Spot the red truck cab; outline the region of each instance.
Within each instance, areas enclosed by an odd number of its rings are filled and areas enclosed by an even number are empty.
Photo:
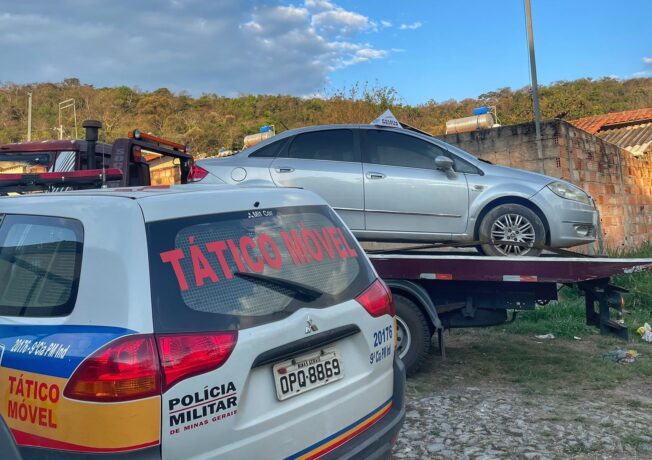
[[[130,132],[128,137],[118,139],[112,144],[98,142],[98,133],[102,123],[94,120],[86,120],[83,125],[86,130],[85,140],[56,140],[8,144],[0,145],[0,195],[29,192],[104,187],[166,185],[191,182],[198,179],[193,157],[188,153],[185,145],[135,130]]]

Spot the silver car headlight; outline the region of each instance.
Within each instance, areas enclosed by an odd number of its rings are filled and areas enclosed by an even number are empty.
[[[580,202],[589,205],[593,205],[592,201],[588,194],[581,189],[572,185],[562,182],[553,182],[547,186],[551,191],[557,195],[562,198]]]

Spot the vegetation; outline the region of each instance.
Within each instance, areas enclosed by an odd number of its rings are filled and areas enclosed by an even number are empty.
[[[190,145],[193,152],[200,155],[213,155],[221,148],[240,148],[244,135],[256,132],[261,125],[275,124],[277,131],[308,125],[330,123],[368,123],[388,107],[403,121],[434,134],[443,134],[446,120],[470,115],[473,108],[483,105],[496,105],[501,124],[526,122],[532,119],[532,105],[528,88],[516,90],[504,88],[464,100],[431,101],[415,106],[405,104],[395,89],[377,84],[359,84],[337,91],[322,98],[303,98],[279,95],[247,95],[231,98],[210,94],[193,97],[184,92],[174,94],[164,87],[151,92],[128,87],[98,88],[82,83],[77,78],[69,78],[60,83],[21,84],[5,83],[0,85],[0,143],[25,141],[27,118],[27,92],[33,92],[33,140],[58,138],[58,102],[71,98],[75,99],[78,127],[78,136],[82,136],[81,121],[88,118],[100,119],[104,125],[102,140],[110,141],[137,127]],[[564,113],[567,119],[609,112],[652,106],[652,78],[642,78],[623,81],[609,78],[597,80],[585,79],[559,82],[540,88],[541,107],[544,118],[552,118]],[[69,108],[61,113],[65,139],[75,137],[73,113]]]
[[[514,323],[500,327],[506,332],[530,334],[540,334],[553,333],[556,337],[571,339],[575,336],[585,338],[599,333],[597,327],[585,325],[585,308],[584,300],[579,289],[572,287],[563,287],[560,291],[559,296],[560,300],[530,311],[522,312]],[[630,335],[634,341],[641,341],[635,330],[646,322],[652,323],[652,271],[645,271],[613,278],[613,283],[630,291],[624,295],[625,303],[625,313],[623,318],[630,331]],[[634,250],[609,254],[615,257],[644,258],[652,258],[652,245],[648,243]]]
[[[614,337],[584,337],[581,341],[557,340],[540,341],[533,337],[493,330],[471,329],[454,330],[448,338],[447,358],[444,362],[436,355],[428,362],[422,374],[428,375],[431,369],[436,369],[437,374],[451,373],[450,384],[457,384],[457,379],[463,377],[469,381],[493,381],[512,385],[525,394],[536,395],[554,394],[574,398],[583,390],[596,390],[613,389],[627,382],[646,383],[652,376],[652,359],[645,343],[627,344]],[[626,365],[615,363],[603,356],[611,350],[633,348],[639,351],[638,359],[634,364]],[[422,378],[419,373],[417,381]]]

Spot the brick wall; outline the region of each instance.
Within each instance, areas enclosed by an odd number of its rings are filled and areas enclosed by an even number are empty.
[[[168,160],[150,166],[150,177],[152,185],[170,185],[179,184],[181,179],[179,166],[175,165],[171,158]]]
[[[553,120],[542,123],[542,136],[544,171],[547,175],[564,179],[583,188],[594,198],[601,215],[601,223],[604,247],[612,249],[629,249],[652,240],[652,158],[646,155],[636,158],[626,151],[595,136],[576,128],[561,120]],[[533,122],[472,132],[439,136],[443,140],[497,164],[539,172],[539,163]],[[589,251],[599,251],[595,244]]]

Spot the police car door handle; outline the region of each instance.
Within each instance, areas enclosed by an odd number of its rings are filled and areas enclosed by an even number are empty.
[[[385,174],[377,172],[367,172],[366,175],[367,178],[371,180],[382,179],[383,179],[387,176]]]
[[[281,166],[274,169],[278,173],[289,173],[294,171],[294,168]]]

